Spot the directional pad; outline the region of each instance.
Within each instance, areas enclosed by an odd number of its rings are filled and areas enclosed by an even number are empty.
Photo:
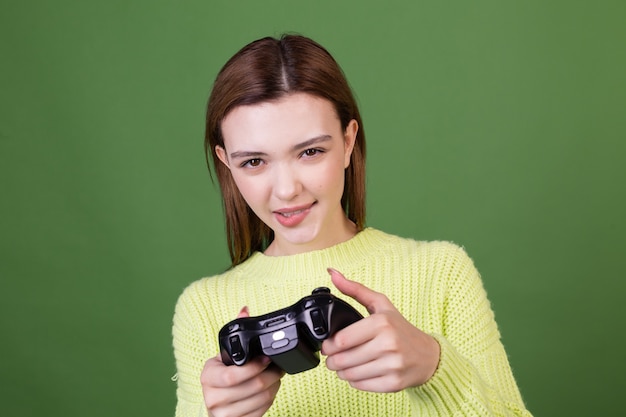
[[[234,335],[229,338],[231,350],[231,355],[234,360],[239,360],[243,358],[244,357],[244,353],[243,348],[241,344],[240,338],[238,335]]]
[[[314,332],[318,335],[322,335],[328,332],[327,330],[321,310],[316,308],[310,312],[310,315],[313,327]]]

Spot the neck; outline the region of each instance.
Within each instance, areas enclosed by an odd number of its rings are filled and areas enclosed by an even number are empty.
[[[311,242],[295,243],[276,237],[263,253],[268,256],[281,256],[294,255],[324,249],[347,241],[353,237],[358,233],[357,226],[351,221],[343,215],[341,224],[332,226],[328,225],[325,230],[332,230],[333,233],[323,236],[319,236]]]

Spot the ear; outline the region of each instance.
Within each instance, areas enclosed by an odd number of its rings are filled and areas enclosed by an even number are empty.
[[[351,156],[355,143],[359,127],[358,122],[353,118],[348,124],[344,133],[344,146],[345,144],[344,153],[344,168],[346,168],[350,165]]]
[[[229,166],[227,154],[225,150],[222,146],[216,144],[215,148],[215,152],[218,158],[224,165],[230,169],[230,166]]]

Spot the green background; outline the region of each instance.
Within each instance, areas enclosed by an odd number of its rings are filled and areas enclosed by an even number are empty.
[[[203,154],[204,109],[214,76],[228,57],[251,40],[292,30],[312,37],[327,47],[344,68],[361,105],[368,142],[368,225],[416,239],[447,239],[467,247],[483,276],[518,383],[531,412],[545,416],[604,416],[622,408],[626,369],[624,355],[624,261],[625,214],[626,5],[624,1],[316,1],[204,1],[194,0],[30,1],[2,0],[0,12],[0,379],[0,416],[172,416],[175,402],[174,366],[170,330],[174,304],[182,289],[195,279],[222,271],[228,264],[218,190],[209,180]]]

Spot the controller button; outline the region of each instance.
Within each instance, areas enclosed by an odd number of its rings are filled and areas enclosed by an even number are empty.
[[[318,335],[322,335],[326,333],[327,331],[323,318],[321,311],[319,309],[315,309],[311,311],[310,315],[313,327],[313,331]]]
[[[313,298],[312,300],[306,300],[304,308],[306,309],[310,308],[316,305],[316,302]]]
[[[231,324],[228,328],[228,332],[233,332],[239,330],[241,326],[237,323],[233,323],[235,324]]]
[[[286,339],[281,339],[276,341],[271,344],[271,348],[274,349],[279,349],[289,344],[289,339],[285,338]]]
[[[330,289],[326,287],[319,287],[315,289],[312,292],[313,295],[320,294],[330,294]]]
[[[272,319],[268,321],[265,323],[265,327],[270,327],[275,326],[286,321],[285,317],[277,317],[279,318]]]
[[[235,360],[239,360],[243,358],[244,354],[243,347],[242,347],[240,339],[238,335],[234,335],[229,338],[230,345],[231,349],[231,357]]]
[[[280,330],[275,332],[272,335],[272,339],[275,341],[281,340],[285,338],[286,337],[286,333],[284,331]]]

